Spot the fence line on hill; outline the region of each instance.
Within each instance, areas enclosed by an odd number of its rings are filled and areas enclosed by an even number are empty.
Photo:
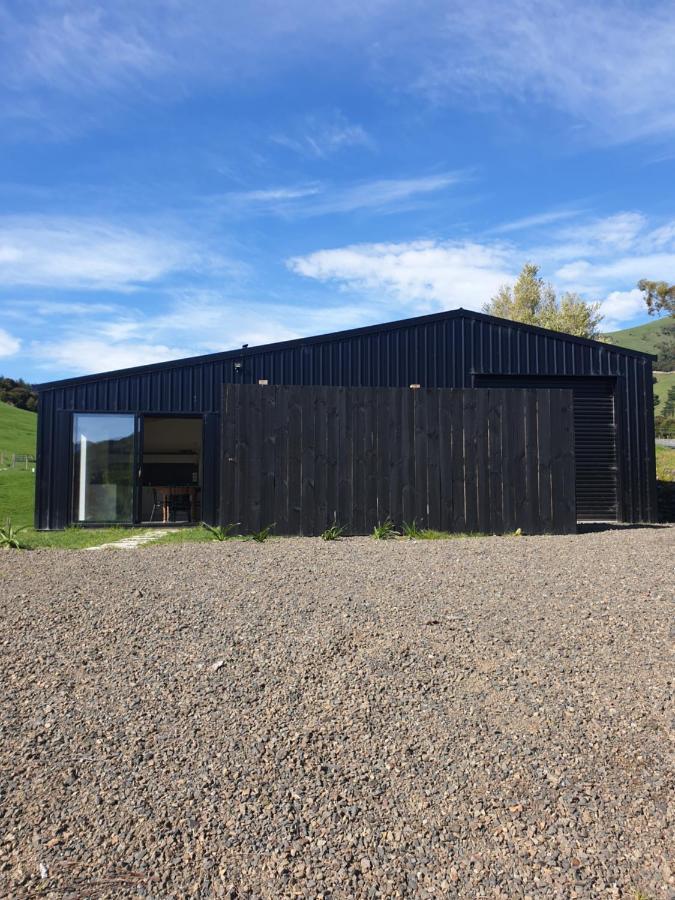
[[[0,468],[22,468],[26,470],[35,466],[35,455],[21,454],[0,450]]]

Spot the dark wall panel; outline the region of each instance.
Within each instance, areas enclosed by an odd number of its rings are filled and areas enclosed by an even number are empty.
[[[223,384],[254,384],[265,378],[272,384],[319,385],[357,387],[406,387],[415,382],[426,388],[471,388],[475,375],[524,374],[555,376],[612,376],[616,378],[620,496],[620,518],[626,521],[653,521],[656,517],[651,359],[605,344],[585,342],[477,314],[458,311],[394,324],[261,348],[249,348],[208,357],[153,366],[53,385],[40,392],[40,416],[36,521],[43,528],[55,527],[67,514],[54,508],[52,468],[63,474],[65,461],[58,456],[55,439],[58,417],[66,410],[125,412],[182,412],[220,415]]]
[[[570,390],[345,388],[281,386],[227,385],[224,392],[222,424],[221,524],[237,523],[243,531],[256,531],[274,522],[276,533],[316,535],[336,521],[353,534],[368,534],[376,524],[390,518],[397,525],[415,520],[418,527],[460,532],[504,533],[521,527],[526,533],[576,531],[572,395]]]

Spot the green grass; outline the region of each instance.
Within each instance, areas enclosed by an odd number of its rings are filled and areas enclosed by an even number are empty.
[[[150,548],[159,544],[180,543],[209,542],[220,543],[207,529],[200,527],[189,527],[183,528],[175,532],[165,534],[158,540],[142,546],[144,548]],[[223,543],[229,543],[243,540],[243,536],[237,535],[229,538]]]
[[[656,450],[656,464],[657,480],[671,482],[675,482],[675,449],[657,445]]]
[[[670,388],[675,386],[675,372],[659,372],[655,374],[656,382],[654,385],[654,393],[658,400],[658,404],[655,408],[655,414],[659,414],[661,404],[663,403]]]
[[[388,540],[393,539],[399,536],[399,532],[396,530],[392,520],[388,518],[383,522],[379,522],[374,528],[372,532],[372,538],[379,540]]]
[[[0,522],[4,522],[9,516],[15,526],[33,525],[33,513],[35,476],[33,472],[18,469],[0,469]]]
[[[0,450],[23,455],[34,455],[36,446],[37,414],[14,407],[0,401]]]
[[[23,544],[29,549],[49,548],[54,549],[80,549],[95,546],[129,537],[146,529],[120,527],[100,528],[85,528],[71,527],[60,531],[39,532],[31,528],[20,535]]]
[[[643,325],[608,333],[605,336],[610,338],[615,345],[647,353],[658,354],[657,343],[665,335],[666,323],[670,320],[666,317],[650,321]]]
[[[33,511],[35,476],[31,469],[16,468],[10,469],[0,468],[0,521],[3,525],[8,516],[16,527],[33,525]],[[7,453],[15,453],[25,455],[35,455],[37,415],[0,402],[0,449]],[[23,532],[22,537],[27,541],[27,533]]]

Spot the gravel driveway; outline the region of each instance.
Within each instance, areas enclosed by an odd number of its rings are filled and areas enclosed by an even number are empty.
[[[361,537],[330,544],[310,539],[153,546],[133,551],[0,553],[0,896],[23,897],[565,897],[669,897],[675,884],[668,862],[668,803],[674,796],[667,741],[672,670],[668,655],[668,630],[673,611],[675,529],[666,527],[606,531],[575,536],[381,542]]]

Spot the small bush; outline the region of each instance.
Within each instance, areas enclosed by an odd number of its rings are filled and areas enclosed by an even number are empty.
[[[270,536],[274,528],[276,523],[272,523],[258,531],[253,531],[248,535],[246,539],[259,543],[265,542]]]
[[[18,535],[22,532],[26,530],[28,526],[15,527],[8,516],[4,527],[0,527],[0,547],[19,550],[26,549],[19,539]]]
[[[338,525],[337,521],[334,521],[333,525],[326,529],[320,536],[323,541],[334,541],[342,537],[347,527]]]
[[[239,523],[233,523],[223,526],[213,526],[202,521],[202,527],[206,529],[212,536],[213,540],[222,542],[231,539],[235,536],[234,530]]]
[[[383,540],[392,539],[398,536],[399,532],[395,528],[393,523],[389,517],[383,522],[378,524],[374,527],[372,537],[378,540]]]

